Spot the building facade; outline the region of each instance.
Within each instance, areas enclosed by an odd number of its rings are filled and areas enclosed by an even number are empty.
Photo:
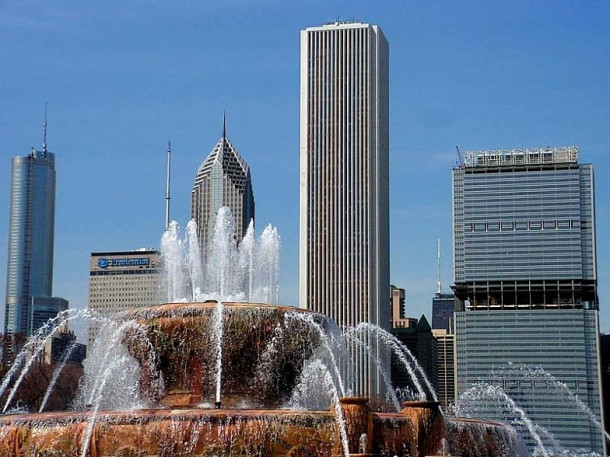
[[[392,312],[391,315],[391,328],[393,329],[403,327],[408,327],[416,325],[417,319],[407,317],[406,313],[405,294],[405,289],[396,287],[390,284],[390,304]]]
[[[447,293],[437,292],[432,300],[432,329],[440,329],[447,330],[449,329],[450,321],[453,317],[453,313],[455,308],[455,298],[453,293]]]
[[[437,356],[436,363],[437,380],[436,389],[438,400],[446,411],[453,406],[455,402],[455,339],[451,327],[448,329],[436,329],[432,328],[432,333],[435,339]]]
[[[5,334],[15,334],[32,335],[50,318],[69,307],[67,300],[52,296],[55,216],[55,186],[56,182],[55,155],[47,150],[45,142],[42,151],[32,150],[28,156],[13,157],[11,164],[11,178],[7,278],[5,318]]]
[[[236,223],[236,234],[239,242],[245,234],[249,224],[255,220],[255,205],[249,166],[226,137],[226,125],[223,120],[223,130],[222,137],[199,168],[196,175],[191,195],[190,217],[197,223],[199,243],[203,247],[207,245],[216,220],[216,216],[220,208],[225,206],[230,208]]]
[[[354,326],[363,321],[388,329],[390,323],[389,296],[389,109],[389,53],[388,42],[378,26],[361,23],[334,23],[301,30],[300,162],[300,306],[320,312],[330,317],[341,326]],[[355,393],[379,393],[379,379],[369,363],[369,356],[361,349],[353,348],[352,355],[355,361]]]
[[[431,399],[433,394],[428,387],[428,383],[437,391],[437,342],[428,321],[423,314],[419,320],[412,318],[406,319],[409,325],[405,326],[392,327],[391,332],[409,351],[414,356],[424,372],[429,383],[421,381],[423,380],[417,375],[422,388],[427,399]],[[405,388],[414,394],[417,393],[417,388],[411,376],[406,369],[403,363],[396,354],[392,354],[391,363],[391,372],[392,384],[399,392]],[[407,396],[405,398],[412,399],[418,397]]]
[[[127,309],[154,305],[160,303],[161,293],[161,269],[159,265],[159,252],[154,250],[138,250],[134,251],[99,252],[91,253],[90,262],[89,291],[89,304],[88,309],[97,313],[102,316],[110,316]],[[93,321],[88,330],[89,346],[94,342],[99,330],[99,324]]]
[[[563,384],[581,400],[601,423],[601,404],[598,331],[598,314],[593,169],[590,164],[579,164],[577,147],[468,152],[464,164],[453,170],[454,288],[456,299],[455,329],[457,396],[461,395],[479,381],[502,387],[536,424],[548,430],[567,449],[587,449],[599,453],[605,452],[605,444],[601,433],[567,396],[556,387]],[[523,436],[533,452],[537,444],[531,436]],[[481,413],[492,415],[497,413],[490,408]]]

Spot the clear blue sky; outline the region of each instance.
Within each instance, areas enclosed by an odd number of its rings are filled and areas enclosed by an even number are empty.
[[[87,307],[89,253],[157,246],[164,226],[165,154],[168,139],[173,143],[172,217],[185,226],[188,218],[190,191],[197,168],[221,136],[223,110],[227,114],[227,135],[252,168],[259,232],[267,222],[277,226],[282,237],[281,302],[294,306],[298,303],[299,128],[299,30],[335,19],[358,20],[381,26],[390,44],[391,283],[407,290],[408,315],[431,317],[431,298],[436,290],[437,271],[436,244],[442,238],[442,287],[447,292],[452,281],[451,169],[456,163],[455,145],[463,150],[571,145],[579,145],[581,162],[593,163],[596,171],[598,273],[602,331],[610,332],[610,243],[609,239],[610,157],[610,63],[610,4],[606,1],[513,1],[509,2],[453,1],[295,1],[277,0],[173,1],[64,1],[0,0],[0,298],[0,322],[4,317],[10,157],[41,147],[44,104],[48,102],[49,121],[48,146],[57,156],[57,193],[54,294],[68,298],[72,307]]]

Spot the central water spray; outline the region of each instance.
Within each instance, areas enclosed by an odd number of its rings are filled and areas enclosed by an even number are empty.
[[[276,228],[268,225],[257,240],[255,236],[253,223],[251,222],[242,240],[238,242],[234,216],[228,207],[222,207],[218,212],[211,238],[205,244],[205,250],[201,250],[202,243],[198,240],[196,223],[192,220],[188,223],[184,240],[177,222],[171,222],[161,240],[161,251],[164,275],[165,295],[167,302],[199,302],[209,300],[277,304],[279,300],[279,262],[280,238]]]

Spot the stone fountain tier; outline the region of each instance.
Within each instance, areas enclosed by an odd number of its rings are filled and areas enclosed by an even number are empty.
[[[222,319],[216,319],[217,302],[199,303],[174,303],[132,310],[122,314],[121,319],[137,321],[138,327],[125,336],[125,345],[141,366],[141,393],[151,404],[168,408],[194,406],[202,403],[215,404],[218,350],[218,330],[221,330],[221,380],[222,406],[236,408],[275,408],[284,404],[297,382],[304,364],[320,343],[319,335],[308,322],[314,322],[322,326],[328,325],[328,319],[320,314],[299,308],[245,303],[222,303]]]
[[[527,457],[529,453],[525,444],[514,428],[504,424],[490,421],[485,421],[467,418],[454,418],[447,422],[447,441],[449,450],[451,454],[463,457],[505,456]]]
[[[149,409],[133,411],[105,411],[97,414],[85,455],[93,457],[251,455],[265,457],[322,457],[346,455],[341,446],[340,432],[334,412],[281,410],[208,410],[197,408],[182,409]],[[85,438],[92,419],[92,412],[62,412],[5,416],[0,418],[0,455],[28,456],[80,456],[83,452]],[[422,443],[418,442],[416,427],[411,418],[399,413],[377,413],[369,411],[365,402],[356,403],[349,399],[343,402],[350,443],[350,456],[424,456]],[[521,444],[511,427],[495,423],[465,420],[448,422],[446,440],[451,454],[466,457],[514,457],[528,455],[519,451]],[[367,434],[366,449],[358,449],[351,439],[361,437],[363,432]],[[438,442],[438,456],[444,450]]]

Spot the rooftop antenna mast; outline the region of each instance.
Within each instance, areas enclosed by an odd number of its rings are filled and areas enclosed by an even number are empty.
[[[442,289],[441,282],[441,242],[439,237],[437,240],[437,262],[438,268],[437,289],[437,294],[441,294]]]
[[[44,155],[46,158],[47,150],[47,102],[45,102],[44,122],[43,127],[43,144],[42,146]]]
[[[170,180],[171,158],[171,143],[172,142],[168,141],[167,156],[167,161],[166,184],[166,198],[165,196],[166,204],[166,222],[165,229],[167,230],[169,229],[170,221]]]
[[[226,137],[226,115],[224,110],[223,113],[223,127],[222,138],[225,139]]]

